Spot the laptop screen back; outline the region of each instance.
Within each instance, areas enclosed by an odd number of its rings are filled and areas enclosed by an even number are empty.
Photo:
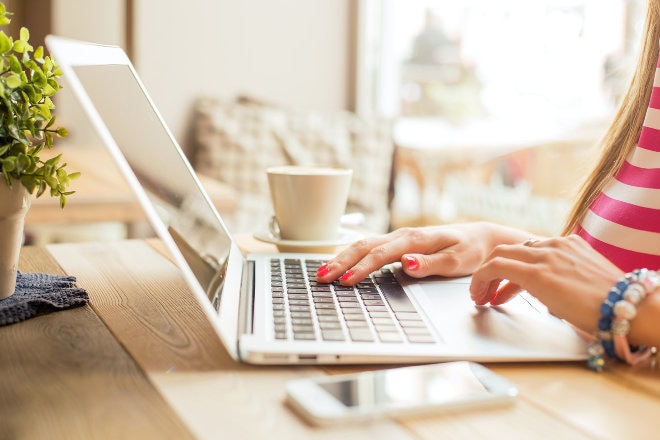
[[[229,234],[206,195],[200,188],[198,182],[180,148],[174,144],[173,139],[130,69],[127,65],[77,65],[72,68],[136,176],[203,289],[215,304],[221,288],[231,243]]]

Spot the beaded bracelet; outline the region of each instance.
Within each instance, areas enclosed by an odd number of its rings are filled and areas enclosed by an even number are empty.
[[[638,306],[646,296],[652,293],[660,283],[660,273],[643,269],[639,269],[628,273],[611,288],[606,298],[600,307],[601,317],[598,322],[597,342],[588,346],[589,355],[588,364],[589,368],[595,371],[601,371],[604,366],[603,354],[626,362],[631,365],[635,365],[648,358],[654,350],[650,347],[631,347],[627,341],[627,335],[630,329],[630,322],[636,315]]]

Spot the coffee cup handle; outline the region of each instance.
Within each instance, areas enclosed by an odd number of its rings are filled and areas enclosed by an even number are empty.
[[[280,237],[280,228],[275,215],[270,216],[269,225],[269,230],[272,236],[279,239]]]

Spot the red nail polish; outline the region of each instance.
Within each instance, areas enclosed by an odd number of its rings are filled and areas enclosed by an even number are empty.
[[[405,258],[407,265],[407,269],[409,270],[413,270],[413,271],[419,268],[419,262],[415,257],[411,256],[406,256]]]
[[[354,272],[351,270],[350,270],[346,272],[339,278],[340,281],[344,281],[348,279],[352,276]]]
[[[326,275],[330,272],[330,268],[328,264],[329,263],[324,263],[324,264],[320,266],[317,270],[317,274],[316,272],[317,277],[321,277]]]

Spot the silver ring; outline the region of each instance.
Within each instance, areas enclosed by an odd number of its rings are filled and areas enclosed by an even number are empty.
[[[533,247],[534,244],[540,241],[540,240],[534,238],[530,238],[523,242],[523,245],[529,247]]]

